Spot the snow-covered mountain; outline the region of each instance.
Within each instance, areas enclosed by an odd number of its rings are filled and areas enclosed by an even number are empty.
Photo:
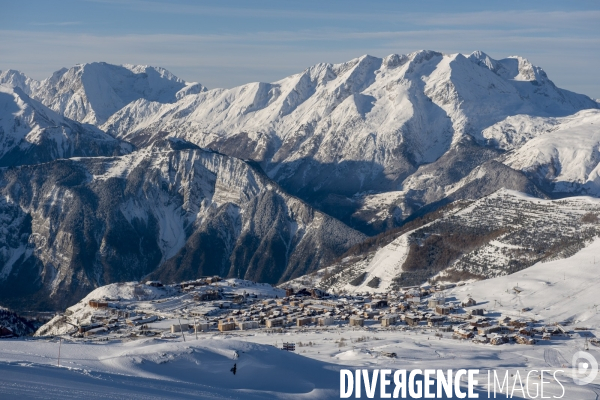
[[[464,238],[499,234],[471,224],[471,211],[442,218],[439,214],[475,203],[480,224],[517,235],[546,223],[544,218],[496,220],[484,214],[511,216],[513,208],[529,216],[526,200],[491,201],[508,189],[543,199],[576,195],[600,195],[598,172],[600,140],[600,103],[585,96],[557,88],[543,71],[519,56],[496,60],[479,51],[468,55],[422,51],[382,58],[363,56],[342,64],[318,64],[274,83],[251,83],[230,89],[211,89],[183,81],[162,68],[92,63],[58,71],[51,77],[39,82],[11,69],[0,74],[0,166],[33,165],[0,170],[0,217],[4,223],[0,233],[0,288],[12,302],[34,298],[61,307],[99,285],[149,277],[169,281],[213,274],[277,283],[303,275],[331,262],[366,236],[402,226],[375,243],[392,246],[395,258],[424,243],[433,248],[449,244],[428,242],[441,235],[454,234]],[[400,262],[371,276],[371,258],[380,250],[364,242],[344,263],[344,286],[364,273],[364,285],[413,283],[434,277],[450,266],[461,273],[488,277],[518,269],[557,252],[536,242],[534,255],[523,249],[510,254],[513,264],[488,266],[488,271],[467,267],[477,251],[487,251],[488,240],[436,263],[436,268],[399,278]],[[562,249],[597,232],[586,224],[584,237],[555,226],[556,247]],[[549,201],[541,212],[569,213]],[[576,225],[578,211],[566,219]],[[414,221],[433,223],[431,229]]]
[[[173,102],[189,94],[195,94],[207,90],[199,83],[187,83],[162,68],[138,65],[126,65],[118,66],[100,62],[77,65],[69,69],[64,68],[56,72],[50,77],[42,81],[36,81],[17,71],[11,70],[0,73],[0,84],[5,84],[20,88],[26,93],[58,113],[76,121],[98,125],[103,123],[114,113],[131,102],[140,99],[163,103]]]
[[[284,192],[258,169],[241,160],[200,149],[194,145],[176,139],[157,142],[150,148],[120,157],[78,158],[0,171],[0,217],[2,221],[0,232],[0,301],[16,308],[24,298],[30,308],[64,307],[82,298],[91,290],[103,284],[140,279],[149,274],[168,282],[213,275],[244,278],[262,282],[278,282],[310,272],[333,260],[353,245],[365,239],[363,235]]]
[[[58,114],[32,99],[18,87],[12,88],[0,84],[0,167],[42,163],[61,158],[88,156],[102,156],[121,155],[131,152],[133,148],[130,144],[114,138],[92,125],[83,125]]]
[[[559,119],[557,125],[548,133],[534,137],[516,150],[508,154],[504,163],[512,168],[524,171],[528,175],[539,185],[546,187],[549,192],[568,193],[582,193],[600,196],[600,110],[585,110],[571,116]]]
[[[361,209],[366,202],[365,195],[393,191],[402,192],[393,213],[397,223],[426,205],[443,200],[459,181],[472,172],[474,168],[501,155],[504,151],[517,148],[533,137],[554,128],[557,118],[571,115],[581,110],[598,108],[598,103],[587,97],[557,88],[540,68],[518,56],[496,61],[481,52],[446,55],[431,51],[420,51],[406,55],[393,55],[383,58],[365,56],[340,64],[318,64],[300,73],[273,83],[253,83],[230,89],[216,89],[185,97],[176,103],[164,104],[141,99],[131,103],[116,113],[102,126],[107,132],[143,147],[164,135],[175,135],[202,146],[216,149],[223,153],[260,162],[267,173],[290,192],[356,226],[373,225],[361,219]],[[480,186],[482,196],[498,189]],[[500,184],[520,191],[508,181]],[[444,172],[432,174],[436,169]]]

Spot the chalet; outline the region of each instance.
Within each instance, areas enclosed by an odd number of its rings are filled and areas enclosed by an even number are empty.
[[[310,291],[305,288],[303,288],[299,290],[294,294],[294,297],[310,297],[311,295]]]
[[[469,310],[469,314],[472,316],[483,316],[485,311],[485,310],[481,308],[476,308],[478,309],[473,309]]]
[[[220,296],[218,291],[216,290],[208,290],[201,293],[194,293],[193,299],[196,301],[211,301],[218,300]]]
[[[493,326],[479,327],[477,330],[479,335],[488,335],[492,333],[499,332],[501,329],[502,328],[498,325],[491,325]]]
[[[103,327],[99,327],[85,331],[84,336],[86,337],[96,335],[102,333],[104,333],[108,331],[108,329],[102,326]]]
[[[349,325],[352,326],[364,326],[364,318],[354,315],[350,317],[349,321]]]
[[[265,322],[267,328],[271,328],[281,326],[283,326],[284,322],[284,319],[282,318],[274,318],[270,319],[267,319]]]
[[[363,314],[364,318],[367,319],[374,319],[376,313],[372,311],[365,311]]]
[[[465,298],[461,303],[461,306],[464,307],[469,307],[474,306],[476,305],[476,301],[469,296],[470,297]]]
[[[490,326],[490,322],[485,318],[479,318],[476,318],[469,322],[469,324],[470,326],[479,328],[482,327],[486,327]]]
[[[159,281],[148,281],[145,283],[147,286],[158,287],[163,287],[163,284]]]
[[[172,324],[170,328],[170,332],[172,333],[176,333],[181,332],[184,330],[190,329],[188,324]]]
[[[439,305],[444,305],[446,301],[446,299],[442,297],[433,297],[428,299],[428,308],[433,309],[434,309]]]
[[[381,326],[384,327],[388,327],[395,324],[397,320],[397,316],[395,315],[386,315],[381,318]]]
[[[450,289],[456,287],[456,284],[452,283],[447,283],[443,284],[439,284],[438,286],[438,289],[441,290],[441,291]]]
[[[473,337],[472,341],[475,343],[481,344],[485,344],[489,342],[489,339],[484,335],[477,335]]]
[[[14,336],[14,335],[13,331],[9,328],[8,327],[0,326],[0,337],[2,338],[6,338]]]
[[[518,333],[522,335],[531,336],[533,335],[533,329],[530,327],[525,326],[527,327],[518,328]]]
[[[226,331],[230,331],[235,329],[235,324],[234,322],[230,322],[223,320],[219,320],[218,325],[218,330],[222,332]]]
[[[92,300],[91,299],[88,303],[89,306],[93,308],[99,309],[100,308],[107,308],[108,306],[108,302],[104,301]]]
[[[207,285],[206,281],[204,280],[198,280],[194,281],[188,281],[180,283],[180,286],[181,290],[186,291],[190,291],[198,287],[202,286]]]
[[[454,331],[454,335],[459,338],[462,339],[469,339],[473,337],[474,335],[472,331],[468,330],[460,329],[458,329]]]
[[[242,321],[237,324],[239,329],[242,330],[255,329],[259,328],[259,325],[257,321]]]
[[[325,292],[319,289],[315,288],[314,288],[310,290],[310,294],[312,298],[316,299],[320,299],[329,295]]]
[[[366,305],[367,308],[374,309],[380,308],[387,307],[388,303],[387,300],[375,300],[373,301],[372,301]]]
[[[561,332],[557,326],[545,326],[544,329],[544,333],[547,333],[551,335],[556,335],[560,333],[562,333]]]
[[[441,315],[449,315],[451,312],[452,308],[449,306],[441,305],[437,305],[435,308],[435,313]]]
[[[297,318],[296,322],[298,327],[304,326],[309,324],[312,322],[312,318],[308,317],[303,317],[305,318]]]
[[[405,322],[410,326],[417,326],[419,323],[421,319],[418,315],[414,314],[410,313],[412,314],[406,314],[405,317]]]
[[[444,323],[445,318],[442,316],[429,316],[427,320],[428,326],[433,327],[442,326]]]
[[[517,328],[521,328],[526,326],[529,324],[525,321],[521,320],[513,320],[509,322],[510,327],[511,326],[513,326]]]
[[[497,334],[492,334],[490,337],[490,343],[493,345],[500,345],[506,343],[507,343],[507,339],[505,336]]]
[[[535,344],[535,340],[531,338],[521,335],[515,335],[515,339],[517,343],[527,345],[531,345]]]
[[[319,326],[326,326],[333,325],[334,323],[334,318],[330,316],[324,316],[318,318],[317,322]]]
[[[194,330],[196,333],[199,332],[205,332],[209,331],[210,327],[210,325],[208,321],[201,321],[194,325]]]
[[[98,328],[102,326],[104,324],[98,323],[91,323],[93,324],[83,325],[79,326],[78,331],[80,333],[84,333],[90,330]]]

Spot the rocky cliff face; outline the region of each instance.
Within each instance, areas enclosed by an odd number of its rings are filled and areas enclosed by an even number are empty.
[[[2,197],[0,205],[3,228],[0,235],[1,301],[14,307],[23,299],[38,299],[37,307],[63,307],[76,301],[97,286],[112,282],[142,279],[149,274],[169,282],[215,274],[274,283],[312,271],[341,254],[350,246],[364,239],[363,235],[287,194],[259,170],[240,160],[212,152],[208,152],[181,141],[163,140],[142,151],[120,157],[59,160],[47,164],[22,167],[0,171]]]

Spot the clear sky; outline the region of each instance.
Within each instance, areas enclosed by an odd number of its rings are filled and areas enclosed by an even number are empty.
[[[57,69],[84,62],[103,61],[118,64],[129,63],[162,66],[185,80],[201,82],[209,88],[234,86],[253,81],[275,81],[319,62],[343,62],[364,54],[378,56],[427,49],[450,53],[481,50],[496,58],[520,54],[543,68],[558,86],[600,99],[600,1],[419,1],[289,0],[267,1],[233,0],[208,1],[110,0],[0,0],[0,70],[15,68],[37,79],[45,78]]]

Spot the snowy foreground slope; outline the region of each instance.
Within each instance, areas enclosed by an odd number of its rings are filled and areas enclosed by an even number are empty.
[[[559,200],[546,200],[528,196],[518,192],[503,189],[475,201],[456,202],[412,226],[408,225],[398,233],[391,232],[381,240],[384,245],[374,245],[362,251],[354,251],[329,267],[304,277],[298,278],[288,283],[293,286],[314,285],[326,291],[373,292],[384,292],[404,286],[418,285],[428,280],[451,281],[488,278],[513,273],[541,261],[545,262],[575,254],[600,234],[600,199],[589,197],[571,197]]]
[[[600,260],[594,260],[600,250],[600,239],[569,258],[537,264],[515,274],[459,286],[444,293],[449,300],[460,300],[469,293],[489,315],[538,320],[549,325],[555,322],[568,326],[588,328],[580,334],[576,330],[567,338],[558,337],[529,346],[506,344],[501,346],[485,345],[452,339],[449,333],[440,333],[433,329],[412,330],[381,328],[371,324],[362,329],[333,326],[320,328],[288,329],[281,333],[258,330],[211,333],[187,334],[185,343],[181,338],[96,341],[62,341],[60,366],[57,368],[59,344],[56,339],[20,340],[0,341],[0,394],[10,397],[46,398],[50,397],[71,398],[240,398],[307,398],[322,399],[339,398],[339,368],[442,369],[479,368],[481,374],[494,369],[502,376],[505,371],[525,377],[529,371],[542,369],[556,371],[568,399],[595,399],[600,390],[600,376],[587,386],[576,386],[571,379],[573,368],[570,362],[573,354],[583,349],[586,335],[600,335],[600,316],[593,300],[600,289]],[[562,390],[551,378],[546,387],[545,396],[561,396]],[[297,355],[277,349],[284,342],[296,342]],[[486,376],[480,375],[481,398],[486,398]],[[590,345],[589,353],[600,359],[598,348]],[[230,371],[234,363],[238,366],[235,377]],[[396,353],[396,359],[384,355],[392,352]],[[523,397],[518,390],[514,398]],[[521,312],[526,306],[531,311]],[[519,293],[512,289],[518,285]]]

